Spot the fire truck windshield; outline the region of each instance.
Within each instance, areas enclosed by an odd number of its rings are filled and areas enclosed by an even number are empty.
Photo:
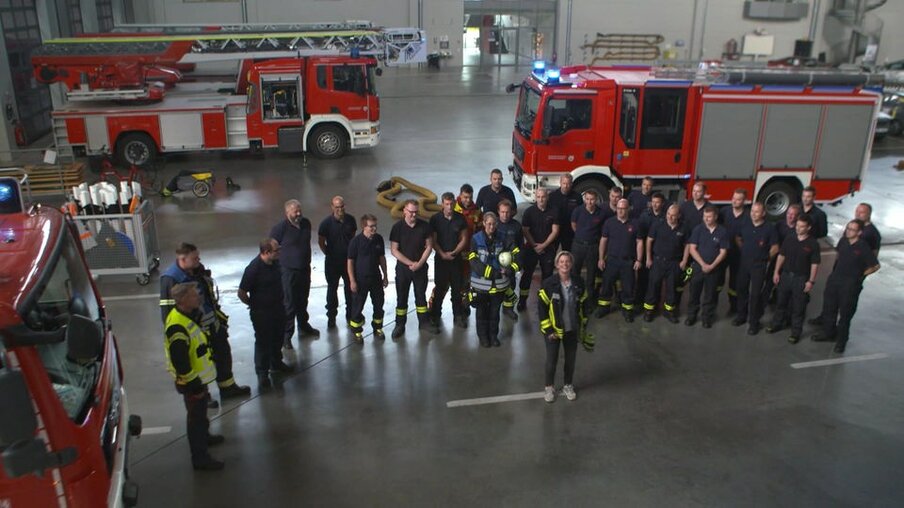
[[[99,322],[101,316],[100,307],[88,273],[73,239],[68,235],[63,235],[63,244],[52,266],[48,267],[52,272],[45,285],[39,285],[31,307],[23,318],[28,329],[36,333],[57,331],[67,324],[71,315],[80,315]],[[69,417],[78,423],[84,419],[97,379],[101,358],[72,358],[65,339],[51,343],[45,343],[35,346],[54,389]]]
[[[541,98],[539,93],[530,87],[522,85],[519,100],[518,111],[515,124],[516,129],[526,138],[530,139],[535,120],[536,120]]]

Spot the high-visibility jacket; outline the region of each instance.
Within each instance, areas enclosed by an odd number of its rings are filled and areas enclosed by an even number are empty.
[[[540,331],[545,336],[554,335],[560,339],[564,337],[563,317],[564,288],[557,272],[542,282],[541,288],[538,294],[538,306],[540,322]],[[587,349],[593,349],[593,337],[585,330],[588,319],[585,315],[585,306],[588,294],[581,279],[577,277],[571,277],[571,289],[574,301],[577,306],[577,327],[578,337]]]
[[[182,283],[195,283],[201,297],[201,324],[209,334],[219,330],[220,326],[228,324],[228,317],[221,309],[218,300],[218,292],[210,271],[201,265],[192,273],[185,272],[175,262],[160,275],[160,302],[162,317],[164,322],[176,303],[171,296],[171,290],[174,285]]]
[[[485,232],[481,231],[472,237],[470,253],[468,258],[471,268],[470,284],[472,288],[478,291],[489,293],[502,292],[513,284],[511,275],[519,270],[520,248],[512,244],[511,240],[501,235],[496,235],[492,238],[488,237]],[[503,275],[498,259],[499,254],[503,252],[511,252],[513,261],[509,269],[509,275]]]
[[[203,384],[208,384],[216,378],[216,371],[212,358],[207,335],[197,323],[174,307],[168,314],[165,325],[165,351],[167,363],[167,369],[173,376],[177,384],[186,385],[193,382],[197,379]],[[188,348],[188,372],[178,372],[176,364],[184,364],[184,359],[175,359],[171,358],[171,345],[177,341],[186,341]]]

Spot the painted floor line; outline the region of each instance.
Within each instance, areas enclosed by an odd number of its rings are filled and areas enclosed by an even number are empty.
[[[887,358],[890,356],[885,353],[878,353],[874,354],[831,359],[805,362],[789,364],[792,368],[797,369],[826,366],[863,361],[874,360]]]
[[[112,296],[104,296],[103,299],[105,301],[124,301],[129,300],[150,299],[152,298],[157,299],[161,298],[158,292],[154,294],[140,294],[134,295]]]
[[[141,436],[161,434],[165,434],[172,431],[172,426],[161,426],[159,427],[147,427],[142,429]]]
[[[528,393],[488,397],[469,399],[455,400],[447,402],[447,408],[481,405],[498,403],[516,401],[535,399],[542,399],[544,396],[544,392],[534,392]]]

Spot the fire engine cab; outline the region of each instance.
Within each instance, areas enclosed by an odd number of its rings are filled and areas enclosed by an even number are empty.
[[[138,486],[127,479],[128,440],[141,432],[141,418],[130,414],[123,383],[123,374],[116,342],[100,296],[88,270],[74,223],[57,210],[44,207],[25,208],[18,180],[0,177],[0,357],[0,507],[130,506],[137,502]]]
[[[512,142],[514,164],[509,168],[522,195],[531,201],[538,186],[557,188],[560,174],[572,174],[576,192],[594,189],[603,197],[609,188],[633,186],[648,175],[672,202],[689,194],[696,181],[706,183],[709,199],[715,203],[729,203],[734,189],[741,188],[766,205],[768,216],[777,217],[797,200],[803,186],[815,186],[819,202],[832,203],[859,190],[867,168],[875,124],[881,100],[881,82],[876,75],[708,68],[682,72],[645,66],[575,67],[549,69],[541,61],[520,85],[509,85],[509,91],[520,90]]]
[[[283,152],[309,152],[321,158],[337,158],[354,149],[377,146],[380,138],[380,107],[375,85],[379,62],[389,65],[427,61],[424,32],[408,28],[373,28],[369,22],[349,22],[338,24],[298,25],[174,26],[124,27],[133,31],[48,40],[32,54],[35,78],[42,83],[64,83],[67,102],[57,106],[52,114],[55,140],[60,153],[95,154],[112,150],[122,164],[147,165],[160,153],[213,150],[260,150],[274,147]]]

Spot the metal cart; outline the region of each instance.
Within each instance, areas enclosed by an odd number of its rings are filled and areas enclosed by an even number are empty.
[[[93,215],[77,215],[74,219],[78,227],[83,249],[92,274],[97,276],[136,274],[137,284],[146,285],[150,282],[150,273],[159,267],[159,253],[155,217],[151,202],[144,200],[133,213]]]

